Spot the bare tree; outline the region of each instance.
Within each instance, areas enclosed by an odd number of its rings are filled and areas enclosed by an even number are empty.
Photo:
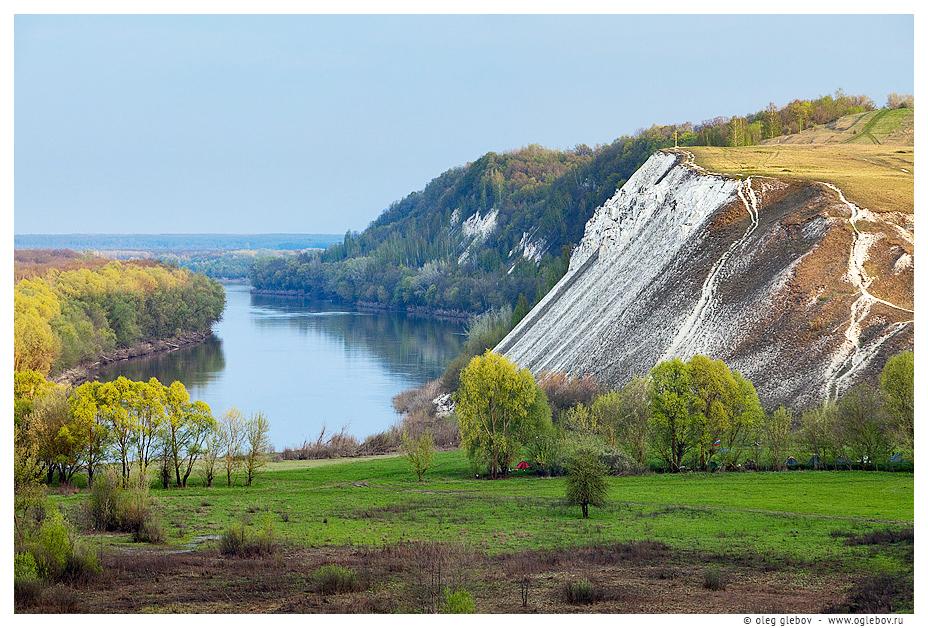
[[[202,467],[205,485],[211,487],[215,478],[220,459],[225,449],[225,443],[224,432],[218,424],[210,428],[206,436],[202,458],[203,463]]]
[[[228,486],[232,486],[232,476],[241,461],[243,442],[245,438],[245,424],[241,412],[233,407],[224,414],[221,421],[220,428],[223,433],[224,452],[223,456]]]

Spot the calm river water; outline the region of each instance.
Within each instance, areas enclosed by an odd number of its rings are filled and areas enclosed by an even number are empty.
[[[226,285],[227,304],[223,319],[214,326],[214,336],[202,344],[163,354],[112,364],[98,375],[103,382],[124,375],[135,380],[155,377],[167,384],[178,379],[186,385],[192,397],[209,403],[216,417],[233,405],[247,415],[260,410],[268,416],[271,424],[271,441],[278,449],[314,438],[324,424],[330,433],[347,424],[349,432],[360,438],[382,430],[398,420],[390,402],[394,394],[438,376],[462,346],[462,324],[389,312],[356,312],[341,306],[291,297],[252,295],[249,286],[230,284]]]

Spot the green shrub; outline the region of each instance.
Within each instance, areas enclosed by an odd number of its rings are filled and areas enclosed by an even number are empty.
[[[90,526],[95,530],[104,531],[111,531],[119,529],[118,504],[122,489],[120,476],[115,470],[110,468],[96,477],[90,491],[90,495],[85,507]]]
[[[444,598],[442,606],[442,612],[448,614],[470,614],[476,612],[476,607],[472,595],[466,590],[461,588],[453,590],[447,588],[444,592]]]
[[[133,531],[133,540],[136,542],[142,542],[154,544],[161,544],[165,542],[166,536],[163,526],[159,520],[153,518],[149,518],[142,521],[141,525],[137,529]]]
[[[163,543],[165,539],[164,529],[155,512],[154,503],[147,485],[143,484],[129,488],[123,488],[121,477],[113,469],[109,469],[95,478],[85,510],[89,525],[95,530],[128,532],[132,534],[134,542]]]
[[[165,541],[166,535],[154,507],[154,501],[151,496],[147,484],[137,487],[126,489],[118,489],[116,503],[116,529],[132,533],[134,542],[161,543]]]
[[[14,602],[17,607],[26,607],[38,600],[42,591],[42,584],[39,578],[37,564],[32,554],[28,552],[21,552],[14,555]]]
[[[706,568],[704,572],[704,587],[710,590],[717,591],[725,589],[725,584],[723,576],[718,565],[713,565]]]
[[[42,523],[38,533],[32,553],[37,567],[37,574],[43,579],[49,581],[58,581],[64,573],[73,550],[73,547],[69,528],[58,510],[52,510]]]
[[[587,578],[572,582],[568,582],[564,587],[563,594],[565,601],[571,604],[591,604],[601,598],[602,596],[596,587]]]
[[[223,555],[244,558],[266,555],[276,552],[278,546],[272,524],[269,519],[261,533],[255,533],[249,530],[244,524],[240,523],[230,525],[220,538],[219,549]]]
[[[100,560],[98,554],[85,545],[78,543],[74,545],[73,550],[67,561],[64,572],[63,577],[71,582],[85,582],[101,572]]]
[[[623,451],[606,451],[601,454],[600,458],[609,475],[617,476],[618,475],[629,475],[640,474],[642,471],[642,467]]]
[[[313,573],[312,579],[318,592],[325,594],[335,594],[355,591],[360,589],[359,580],[354,571],[348,568],[338,565],[326,565],[319,568]]]

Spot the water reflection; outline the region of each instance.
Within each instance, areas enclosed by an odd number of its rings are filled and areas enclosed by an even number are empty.
[[[393,394],[437,376],[460,349],[463,338],[461,324],[391,312],[355,312],[334,304],[298,298],[251,294],[247,286],[228,285],[225,317],[214,327],[214,337],[202,345],[112,365],[100,372],[101,380],[123,375],[139,380],[153,376],[167,383],[176,379],[185,382],[194,397],[207,401],[217,414],[234,405],[246,413],[262,410],[271,418],[273,443],[279,447],[297,443],[315,434],[324,423],[332,430],[347,424],[352,432],[361,437],[389,426],[396,418],[390,403]]]

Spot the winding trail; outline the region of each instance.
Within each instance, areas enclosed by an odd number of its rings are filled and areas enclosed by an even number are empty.
[[[856,223],[860,219],[861,209],[855,204],[848,200],[840,188],[830,183],[818,182],[822,185],[835,192],[838,198],[850,211],[849,221],[853,232],[853,241],[848,260],[847,275],[851,283],[859,292],[858,298],[851,304],[850,314],[844,334],[845,340],[833,357],[826,373],[826,396],[832,400],[846,387],[848,382],[874,358],[882,345],[915,320],[909,320],[893,323],[886,328],[881,335],[869,342],[867,346],[861,346],[862,323],[870,313],[872,306],[878,303],[903,312],[914,314],[913,310],[902,307],[884,299],[878,298],[868,291],[873,280],[865,270],[865,263],[869,256],[869,250],[876,239],[872,234],[860,232]]]
[[[700,348],[700,331],[709,309],[710,304],[715,298],[722,270],[730,257],[738,248],[742,247],[757,228],[759,223],[758,202],[751,181],[751,177],[747,177],[739,187],[737,193],[750,218],[750,224],[742,236],[731,245],[714,264],[702,285],[699,300],[678,331],[664,355],[662,359],[665,360],[678,355],[681,349],[697,352]],[[705,338],[705,331],[701,336]]]

